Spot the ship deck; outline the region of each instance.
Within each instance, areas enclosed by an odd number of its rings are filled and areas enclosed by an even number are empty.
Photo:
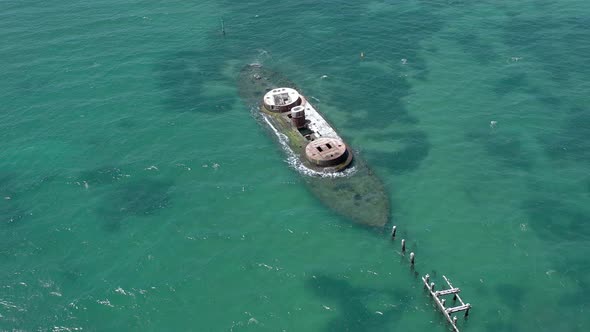
[[[322,137],[326,137],[335,138],[342,140],[335,131],[330,125],[320,114],[311,103],[304,99],[304,103],[301,104],[304,105],[306,118],[308,121],[307,126],[310,131],[314,132],[317,136],[316,138]]]

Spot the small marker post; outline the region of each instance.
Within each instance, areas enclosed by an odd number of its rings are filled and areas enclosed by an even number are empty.
[[[406,243],[405,239],[402,239],[401,242],[401,249],[402,253],[405,253],[406,247]]]
[[[392,228],[391,236],[392,240],[395,239],[395,238],[397,227],[394,225]]]

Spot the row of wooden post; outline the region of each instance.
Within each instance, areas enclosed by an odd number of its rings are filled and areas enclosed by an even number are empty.
[[[401,241],[401,250],[402,254],[405,254],[406,248],[406,241],[407,240],[403,239]],[[414,252],[410,252],[410,257],[409,255],[411,267],[412,266],[414,266],[415,262],[415,254]],[[391,235],[392,240],[394,240],[396,235],[397,227],[393,225]]]
[[[444,275],[443,277],[450,289],[444,289],[439,291],[435,291],[435,286],[434,282],[430,283],[430,277],[427,273],[422,279],[431,296],[432,296],[440,310],[453,328],[453,332],[459,332],[457,325],[457,318],[454,314],[451,319],[451,314],[461,311],[465,311],[465,317],[469,316],[469,310],[472,306],[468,303],[464,303],[459,295],[460,289],[453,287],[449,280]],[[438,296],[449,295],[453,293],[453,301],[459,300],[461,305],[449,308],[445,307],[445,299]],[[410,252],[409,258],[412,269],[414,268],[415,262],[415,252]],[[405,255],[406,249],[406,240],[401,238],[401,251],[402,255]],[[391,232],[391,239],[395,240],[397,229],[394,225]]]

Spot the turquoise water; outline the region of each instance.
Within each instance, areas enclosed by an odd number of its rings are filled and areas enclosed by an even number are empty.
[[[589,106],[590,3],[586,1],[375,1],[207,2],[93,1],[0,1],[0,330],[51,331],[183,331],[446,331],[447,326],[415,276],[430,273],[439,284],[443,273],[462,289],[462,298],[473,305],[468,322],[459,319],[462,331],[588,331],[590,284],[590,204],[590,119]],[[314,199],[269,134],[256,122],[238,96],[235,78],[243,65],[256,61],[288,75],[308,95],[317,98],[320,109],[369,163],[388,188],[392,207],[392,222],[417,256],[415,272],[399,254],[399,241],[390,243],[387,232],[363,229],[334,214]],[[220,17],[225,18],[226,36],[220,34]]]

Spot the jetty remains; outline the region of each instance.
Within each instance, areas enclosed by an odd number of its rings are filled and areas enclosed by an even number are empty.
[[[430,281],[430,277],[427,273],[422,279],[425,286],[434,300],[438,308],[443,314],[447,320],[451,325],[454,332],[459,332],[457,325],[457,318],[455,315],[451,317],[451,315],[458,312],[465,311],[464,318],[468,317],[471,306],[469,303],[464,303],[464,302],[459,295],[460,289],[452,286],[452,285],[446,276],[442,276],[449,288],[439,290],[435,290],[435,283]],[[456,304],[457,299],[460,305],[448,307],[445,306],[446,300],[443,296],[453,295],[453,304]]]
[[[471,304],[464,302],[459,295],[460,289],[453,286],[446,276],[442,276],[448,287],[440,290],[435,290],[435,283],[430,281],[430,276],[427,274],[422,277],[423,283],[436,303],[437,307],[445,317],[447,321],[451,324],[453,332],[460,332],[457,326],[458,319],[454,314],[458,312],[464,311],[465,320],[468,317]],[[415,253],[410,251],[409,260],[411,269],[417,277],[419,273],[415,271]],[[406,240],[401,238],[401,252],[398,253],[405,257],[406,247]],[[393,225],[391,232],[391,241],[395,240],[397,230],[397,226]],[[445,306],[447,300],[445,296],[453,295],[452,300],[453,306],[449,307]],[[461,305],[456,305],[458,301]]]

